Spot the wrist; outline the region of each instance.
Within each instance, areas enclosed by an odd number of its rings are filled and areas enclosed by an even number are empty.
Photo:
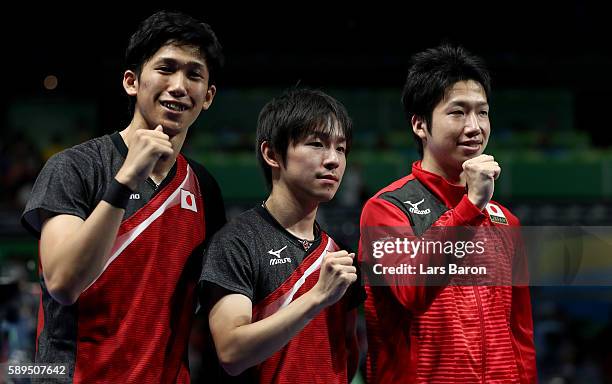
[[[468,192],[467,196],[470,202],[479,209],[482,210],[485,208],[487,202],[484,198],[477,196],[475,196],[471,194]]]
[[[114,207],[122,209],[126,209],[130,196],[134,192],[131,188],[124,184],[120,182],[114,177],[108,186],[106,191],[102,199]]]
[[[133,177],[130,177],[119,171],[115,177],[114,179],[121,184],[127,187],[133,191],[134,191],[138,188],[138,184],[134,179]]]
[[[310,320],[313,318],[326,307],[325,303],[323,296],[317,291],[316,286],[305,294],[303,296],[306,300],[308,304],[307,316]]]

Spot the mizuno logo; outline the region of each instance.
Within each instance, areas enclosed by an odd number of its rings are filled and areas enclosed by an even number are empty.
[[[291,262],[291,260],[289,257],[281,258],[281,252],[287,248],[287,246],[284,246],[284,247],[275,251],[271,249],[271,250],[268,251],[269,254],[276,257],[277,258],[270,259],[269,265],[273,265],[282,264]]]
[[[411,206],[411,208],[409,208],[409,212],[419,215],[424,215],[428,214],[432,211],[428,208],[424,210],[419,210],[418,205],[424,202],[424,197],[422,200],[416,203],[412,203],[411,201],[405,201],[404,204],[407,204]]]

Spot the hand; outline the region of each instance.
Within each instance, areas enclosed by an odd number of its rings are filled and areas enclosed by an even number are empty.
[[[468,198],[477,207],[482,210],[493,196],[494,188],[494,181],[499,177],[501,170],[499,164],[495,161],[493,156],[483,154],[466,161],[462,165],[466,179],[468,191]]]
[[[139,129],[135,131],[131,141],[126,160],[115,177],[117,181],[127,186],[134,191],[138,186],[142,182],[149,176],[159,159],[168,157],[173,155],[173,151],[169,136],[164,133],[161,125],[159,125],[153,130],[143,129]]]
[[[336,303],[344,294],[350,285],[357,280],[356,268],[352,265],[355,254],[343,250],[335,252],[328,252],[324,257],[321,264],[320,272],[318,281],[312,289],[319,297],[321,305],[325,307]]]

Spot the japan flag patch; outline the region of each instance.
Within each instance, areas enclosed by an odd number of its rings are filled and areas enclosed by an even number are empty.
[[[187,209],[193,211],[193,212],[197,212],[197,206],[194,194],[186,190],[181,189],[181,208]]]
[[[500,224],[509,225],[504,213],[500,207],[494,204],[488,203],[487,202],[486,209],[490,217],[490,220],[494,223]]]

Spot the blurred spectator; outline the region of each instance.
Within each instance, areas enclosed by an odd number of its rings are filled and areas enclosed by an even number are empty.
[[[4,262],[0,270],[0,363],[13,362],[29,362],[33,361],[35,345],[37,299],[37,293],[30,288],[35,285],[27,281],[27,274],[24,266],[15,262]]]
[[[20,210],[25,206],[25,200],[42,165],[42,160],[39,152],[34,143],[30,140],[21,132],[13,132],[9,131],[6,139],[0,148],[0,177],[2,205],[6,208],[12,208]]]

